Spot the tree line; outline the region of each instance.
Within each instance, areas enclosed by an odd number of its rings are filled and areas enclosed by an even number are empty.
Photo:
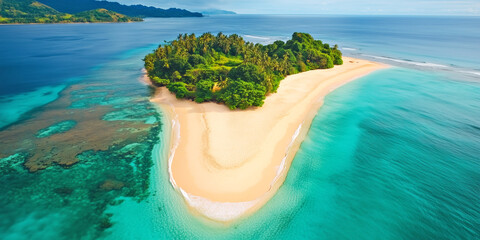
[[[144,58],[146,70],[153,84],[160,87],[165,86],[179,98],[191,99],[199,103],[206,101],[212,101],[224,103],[231,109],[245,109],[251,106],[262,106],[266,95],[276,92],[281,80],[288,75],[315,69],[324,69],[343,64],[342,54],[337,45],[333,47],[319,40],[315,40],[309,33],[295,33],[288,42],[278,41],[268,45],[256,44],[246,41],[236,33],[229,36],[219,33],[215,36],[210,33],[206,33],[197,38],[194,34],[180,34],[174,41],[161,45],[155,50]]]
[[[71,14],[60,12],[42,3],[32,0],[0,0],[0,23],[61,23],[84,22],[123,22],[142,21],[142,19],[137,17],[130,17],[111,11],[104,9],[96,9],[73,14]]]

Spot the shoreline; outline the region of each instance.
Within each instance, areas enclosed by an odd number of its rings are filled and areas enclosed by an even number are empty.
[[[0,26],[15,25],[43,25],[62,24],[94,24],[103,23],[114,24],[129,23],[133,23],[144,22],[144,20],[140,21],[136,21],[120,22],[65,22],[47,23],[0,23]]]
[[[180,192],[190,208],[197,213],[210,219],[221,222],[228,222],[250,214],[262,207],[276,192],[287,176],[288,170],[295,155],[306,136],[313,120],[323,103],[323,98],[336,88],[351,81],[388,66],[370,61],[344,57],[344,64],[331,69],[315,70],[288,76],[281,83],[277,93],[267,96],[263,107],[231,111],[224,105],[213,103],[204,103],[200,104],[187,100],[179,100],[165,88],[158,88],[151,101],[160,107],[165,118],[170,120],[170,130],[168,162],[169,179],[173,187]],[[146,75],[143,81],[149,82]]]

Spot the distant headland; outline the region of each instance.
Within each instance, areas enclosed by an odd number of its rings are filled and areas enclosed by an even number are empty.
[[[235,12],[226,10],[216,9],[206,9],[201,11],[201,13],[205,15],[233,15],[238,14]]]
[[[59,11],[63,12],[72,13],[76,13],[88,10],[102,8],[117,12],[128,16],[145,18],[148,17],[194,17],[202,17],[203,15],[197,12],[191,12],[187,10],[175,8],[163,9],[155,7],[150,6],[138,5],[125,5],[115,2],[106,1],[86,0],[38,0],[41,2],[50,6]]]
[[[84,23],[107,22],[131,22],[142,21],[144,17],[202,17],[202,13],[196,13],[181,9],[162,9],[140,5],[128,6],[113,2],[89,0],[42,0],[38,1],[32,0],[2,0],[0,3],[0,24],[39,23]]]

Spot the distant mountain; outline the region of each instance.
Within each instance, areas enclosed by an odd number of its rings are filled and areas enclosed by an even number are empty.
[[[35,1],[31,0],[0,0],[0,22],[8,22],[14,19],[18,22],[35,22],[34,19],[44,19],[48,21],[61,14],[61,13],[54,9],[50,7]]]
[[[134,18],[104,9],[98,9],[81,12],[73,15],[60,12],[53,8],[37,1],[31,0],[0,0],[0,23],[61,23],[84,22],[123,22],[142,21],[142,18]]]
[[[205,15],[232,15],[236,14],[235,12],[231,11],[216,9],[207,9],[200,12]]]
[[[174,8],[167,9],[163,9],[154,7],[149,7],[141,5],[133,5],[129,6],[125,5],[115,2],[101,1],[91,0],[38,0],[41,2],[59,11],[73,14],[76,13],[89,10],[102,8],[117,12],[125,15],[139,17],[200,17],[204,16],[200,13],[192,12],[186,10]]]

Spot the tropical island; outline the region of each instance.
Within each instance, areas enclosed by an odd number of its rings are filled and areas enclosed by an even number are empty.
[[[215,221],[228,222],[256,211],[269,200],[283,183],[291,163],[326,95],[340,86],[386,66],[382,64],[358,59],[343,57],[337,46],[331,47],[305,33],[294,33],[291,40],[286,42],[278,41],[265,46],[244,42],[240,36],[219,34],[215,36],[207,33],[198,38],[193,35],[180,35],[177,40],[160,47],[144,58],[146,71],[144,82],[157,86],[155,93],[151,101],[159,106],[165,118],[163,130],[165,147],[158,153],[161,159],[168,159],[168,172],[171,185],[180,193],[193,211]],[[231,110],[238,108],[247,110]]]
[[[138,17],[131,17],[104,9],[95,9],[72,14],[60,12],[40,2],[32,0],[0,0],[0,23],[82,23],[91,22],[89,23],[98,22],[129,22],[142,21],[142,19]]]
[[[231,109],[245,109],[252,106],[262,106],[266,95],[277,91],[281,80],[289,75],[310,70],[332,68],[343,63],[342,54],[337,45],[333,47],[313,38],[309,33],[294,33],[286,43],[280,40],[265,46],[248,42],[241,37],[235,34],[228,36],[220,33],[216,36],[206,33],[197,38],[194,34],[189,35],[183,34],[170,43],[159,47],[152,53],[145,57],[145,68],[153,84],[160,87],[165,86],[179,98],[191,99],[199,103],[211,101],[224,103]]]
[[[127,5],[121,4],[117,2],[111,1],[83,0],[41,0],[39,1],[50,6],[59,11],[64,12],[75,14],[80,12],[89,10],[102,8],[122,14],[129,16],[136,17],[147,18],[145,17],[160,18],[183,17],[200,17],[204,16],[201,13],[188,11],[189,10],[174,8],[164,9],[155,7],[138,4],[134,5]]]
[[[134,22],[143,21],[142,17],[202,17],[201,13],[194,13],[181,9],[162,9],[151,7],[141,6],[143,5],[128,6],[110,2],[103,1],[85,0],[66,1],[56,0],[42,0],[38,1],[32,0],[0,0],[0,24],[29,23],[85,23],[108,22]]]

